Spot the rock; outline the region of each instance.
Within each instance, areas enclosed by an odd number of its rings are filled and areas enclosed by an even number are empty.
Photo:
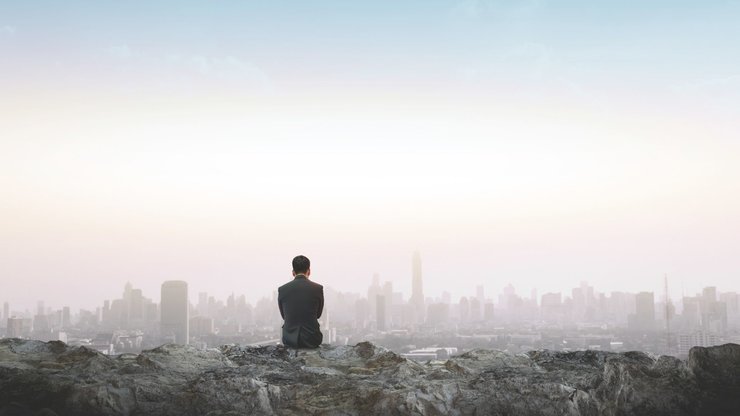
[[[62,343],[8,339],[0,340],[0,415],[305,415],[469,415],[695,415],[740,414],[740,346],[735,344],[692,349],[686,362],[669,356],[656,357],[639,352],[617,353],[593,351],[566,352],[538,351],[514,355],[492,350],[475,350],[444,360],[422,364],[408,360],[384,348],[365,341],[354,346],[323,346],[314,350],[296,350],[280,346],[250,347],[227,345],[204,351],[188,346],[166,345],[137,354],[106,356],[84,347],[70,347]]]

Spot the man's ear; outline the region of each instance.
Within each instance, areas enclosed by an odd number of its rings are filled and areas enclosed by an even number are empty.
[[[311,273],[311,269],[309,269],[311,268],[307,269],[306,274],[305,272],[306,277],[309,277]]]
[[[296,272],[294,271],[292,271],[292,276],[295,277],[296,276]]]

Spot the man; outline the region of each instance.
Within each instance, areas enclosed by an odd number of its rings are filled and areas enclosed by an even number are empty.
[[[310,260],[302,254],[293,259],[292,264],[293,269],[292,273],[294,280],[279,287],[278,292],[278,304],[284,323],[282,327],[282,341],[285,346],[296,348],[317,348],[323,340],[323,336],[320,330],[318,320],[322,313],[324,300],[323,293],[323,286],[309,280],[310,272]]]

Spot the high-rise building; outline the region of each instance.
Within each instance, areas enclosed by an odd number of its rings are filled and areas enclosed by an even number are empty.
[[[486,302],[484,308],[484,321],[489,322],[493,321],[494,317],[494,306],[493,302]]]
[[[376,308],[377,304],[375,300],[377,295],[382,294],[382,289],[380,285],[379,274],[375,273],[372,279],[372,283],[369,287],[367,291],[367,297],[369,304],[369,312],[371,317],[376,317]]]
[[[129,325],[140,326],[144,318],[144,297],[141,289],[133,289],[130,291],[129,302],[128,321]]]
[[[385,296],[381,295],[376,295],[376,327],[378,331],[383,331],[387,330],[387,316],[386,314],[387,310],[386,305],[386,300]]]
[[[70,307],[68,306],[64,306],[62,312],[62,318],[61,327],[64,329],[69,329],[71,326],[71,318]]]
[[[705,347],[713,346],[721,344],[721,339],[715,334],[708,333],[703,331],[697,331],[690,333],[678,334],[678,352],[679,356],[687,356],[691,348],[696,346]]]
[[[195,336],[206,336],[214,334],[214,322],[213,318],[208,317],[204,316],[196,316],[190,319],[190,332]]]
[[[698,297],[688,297],[684,296],[681,302],[682,306],[681,321],[681,329],[685,332],[692,332],[698,330],[701,324],[701,299]]]
[[[468,300],[467,297],[462,297],[459,302],[459,314],[460,322],[464,323],[469,321],[470,317],[470,305]]]
[[[440,302],[429,304],[427,308],[427,318],[426,323],[429,325],[437,326],[446,324],[448,322],[449,318],[450,305],[446,303]]]
[[[383,286],[382,293],[385,300],[385,308],[386,328],[390,330],[393,324],[394,324],[392,318],[392,309],[394,293],[393,292],[392,282],[386,281]]]
[[[186,345],[189,343],[189,320],[188,289],[187,282],[183,281],[165,281],[161,287],[161,334],[164,338],[171,339],[174,343]]]
[[[474,322],[482,320],[483,311],[482,310],[483,305],[479,301],[477,297],[471,297],[469,300],[470,320]]]
[[[33,319],[33,334],[34,338],[39,340],[46,341],[50,340],[51,331],[51,327],[49,321],[48,316],[44,314],[39,315],[35,315]]]
[[[355,301],[355,328],[359,330],[365,328],[370,312],[369,300],[362,298]]]
[[[725,303],[717,301],[717,294],[716,287],[705,287],[702,292],[700,307],[701,317],[701,326],[704,331],[715,333],[722,333],[726,330],[727,324],[727,308]]]
[[[202,316],[207,316],[208,314],[208,296],[207,292],[200,292],[199,295],[197,309],[199,315]]]
[[[24,332],[23,327],[24,321],[22,318],[12,317],[7,318],[7,336],[10,338],[19,338],[24,336]]]
[[[550,323],[557,322],[562,319],[562,294],[558,292],[559,293],[546,293],[542,295],[540,303],[540,316],[543,321]]]
[[[411,303],[414,305],[415,319],[417,323],[424,322],[425,306],[425,302],[423,292],[422,270],[421,257],[419,251],[413,253],[412,264],[412,290]]]
[[[654,296],[653,292],[641,292],[635,295],[635,312],[630,327],[635,330],[647,331],[651,331],[655,329],[655,311]]]
[[[9,303],[6,301],[3,306],[3,312],[2,321],[3,323],[7,323],[7,322],[10,317],[10,310]]]

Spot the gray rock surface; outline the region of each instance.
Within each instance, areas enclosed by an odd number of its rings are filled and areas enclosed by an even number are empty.
[[[106,356],[84,347],[69,347],[63,343],[5,339],[0,341],[0,415],[373,415],[740,415],[740,345],[732,344],[707,348],[694,348],[686,361],[666,356],[655,357],[639,352],[615,353],[592,351],[568,352],[537,351],[516,355],[490,350],[476,350],[442,361],[421,364],[404,358],[384,348],[366,342],[351,346],[323,346],[316,350],[295,350],[277,346],[263,347],[223,346],[203,352],[187,346],[166,345],[137,354]]]

